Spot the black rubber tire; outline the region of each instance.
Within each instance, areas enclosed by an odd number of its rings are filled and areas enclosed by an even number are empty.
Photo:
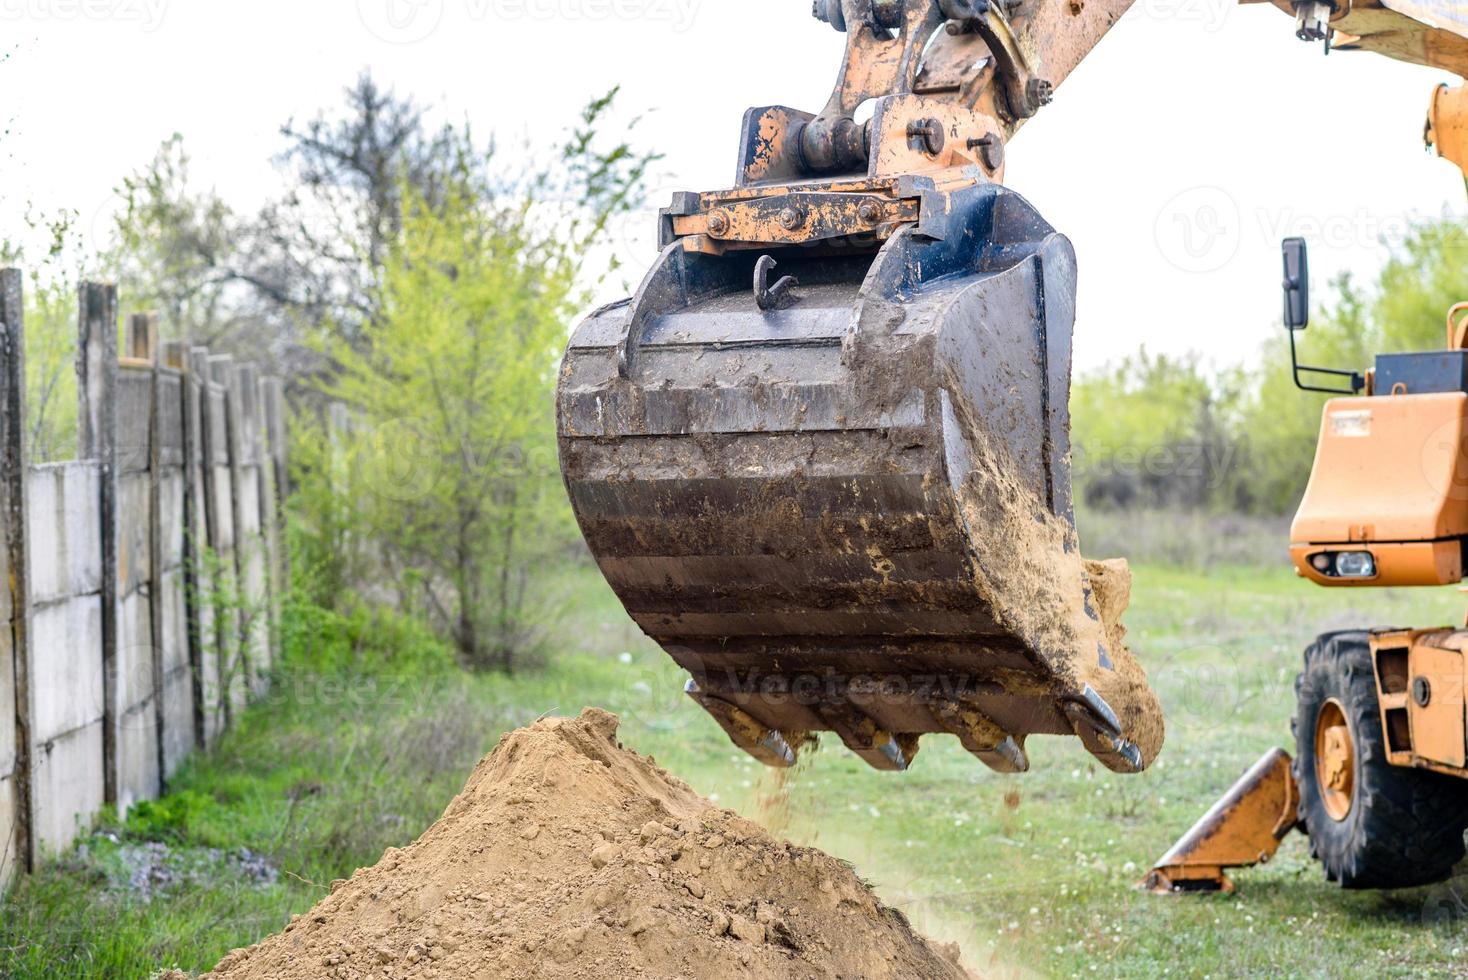
[[[1304,670],[1296,680],[1297,713],[1292,725],[1296,742],[1294,773],[1300,792],[1299,816],[1309,836],[1312,856],[1323,865],[1327,879],[1349,889],[1386,889],[1418,886],[1444,881],[1465,854],[1464,830],[1468,823],[1468,780],[1388,764],[1367,632],[1345,631],[1322,635],[1306,650]],[[1343,707],[1355,747],[1355,773],[1352,806],[1343,821],[1333,820],[1322,803],[1315,762],[1315,734],[1318,711],[1333,697]]]

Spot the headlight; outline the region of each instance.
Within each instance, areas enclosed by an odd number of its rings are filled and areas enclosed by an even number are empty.
[[[1367,551],[1348,551],[1344,552],[1317,552],[1308,558],[1311,567],[1318,573],[1330,578],[1365,580],[1377,578],[1378,570],[1373,554]]]
[[[1377,573],[1375,561],[1373,555],[1369,552],[1357,551],[1359,552],[1340,552],[1335,557],[1335,570],[1337,575],[1344,578],[1374,578]]]

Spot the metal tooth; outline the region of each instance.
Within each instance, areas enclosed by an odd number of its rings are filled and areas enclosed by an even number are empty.
[[[765,765],[778,768],[794,767],[798,757],[798,751],[780,731],[769,728],[737,706],[703,692],[695,680],[691,678],[685,683],[685,693],[707,711],[725,731],[735,745]]]
[[[1090,701],[1068,700],[1062,703],[1062,708],[1077,735],[1090,753],[1114,771],[1126,773],[1137,773],[1146,769],[1140,749],[1136,744],[1109,730],[1111,723],[1118,721],[1109,707],[1087,686],[1086,691],[1105,711],[1105,716],[1099,716]]]
[[[1026,772],[1029,768],[1029,761],[1021,743],[984,714],[971,706],[948,702],[931,705],[934,713],[946,729],[957,736],[964,748],[994,771],[1009,774]]]
[[[1114,743],[1115,752],[1130,764],[1133,772],[1142,772],[1145,768],[1140,749],[1136,744],[1128,740],[1116,739]]]
[[[895,737],[890,737],[886,740],[881,742],[877,748],[891,763],[893,771],[905,771],[909,765],[908,759]]]
[[[1088,709],[1096,721],[1101,723],[1101,730],[1110,735],[1118,737],[1121,733],[1122,727],[1118,717],[1108,703],[1089,685],[1085,685],[1078,702]]]
[[[907,771],[918,750],[918,736],[894,734],[879,727],[875,721],[850,704],[822,704],[814,707],[822,720],[840,737],[847,748],[874,768],[883,771]]]
[[[990,752],[975,754],[994,771],[1005,773],[1023,773],[1029,770],[1030,764],[1024,749],[1014,737],[1008,736]]]

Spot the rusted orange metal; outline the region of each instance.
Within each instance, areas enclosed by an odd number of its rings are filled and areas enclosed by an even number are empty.
[[[1426,139],[1429,146],[1435,147],[1439,155],[1458,166],[1468,179],[1468,85],[1452,88],[1444,84],[1435,89],[1430,108],[1426,130]]]
[[[1380,632],[1372,637],[1372,650],[1387,758],[1391,764],[1426,769],[1460,777],[1468,776],[1468,716],[1464,710],[1465,654],[1468,650],[1468,631],[1439,628]]]
[[[1335,33],[1331,41],[1332,50],[1369,50],[1399,60],[1447,70],[1459,76],[1468,76],[1468,9],[1458,0],[1334,0],[1330,4],[1329,26]],[[1297,0],[1240,0],[1241,3],[1270,3],[1295,17]]]
[[[815,243],[842,245],[842,238],[878,246],[903,225],[922,224],[923,214],[943,212],[948,192],[979,183],[1003,183],[1005,142],[1038,110],[1135,0],[1030,0],[1020,5],[973,3],[968,0],[816,0],[816,14],[847,34],[847,47],[832,95],[816,115],[783,106],[756,107],[746,113],[740,147],[739,181],[736,189],[684,196],[666,213],[668,238],[682,238],[685,251],[709,254],[748,248]],[[857,122],[858,110],[871,103],[872,118]]]
[[[1299,792],[1291,771],[1291,757],[1282,749],[1271,749],[1156,863],[1140,884],[1155,893],[1174,893],[1196,891],[1233,891],[1234,887],[1225,870],[1267,862],[1273,857],[1284,837],[1298,824]]]
[[[1449,311],[1447,317],[1447,326],[1448,350],[1459,350],[1468,347],[1468,301],[1454,305]]]
[[[753,107],[744,119],[737,189],[686,196],[668,212],[667,239],[684,236],[687,251],[714,254],[734,249],[836,241],[849,237],[881,244],[899,227],[920,222],[924,212],[943,208],[944,186],[1004,181],[1005,143],[1035,114],[1129,8],[1135,0],[1028,0],[1019,4],[974,3],[970,0],[816,0],[816,15],[846,33],[847,47],[832,93],[820,113],[810,113],[783,106]],[[1459,5],[1443,0],[1350,0],[1330,5],[1334,47],[1376,51],[1400,59],[1468,74],[1468,24]],[[1462,98],[1453,89],[1434,100],[1438,149],[1447,158],[1462,161]],[[841,191],[821,188],[821,181],[842,180]],[[858,123],[859,108],[871,104],[872,117]],[[1292,0],[1274,0],[1284,11],[1293,12]],[[914,178],[932,178],[937,188]]]

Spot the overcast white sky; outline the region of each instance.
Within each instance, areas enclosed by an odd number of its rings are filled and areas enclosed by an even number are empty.
[[[341,90],[361,69],[486,131],[553,141],[589,96],[620,82],[624,109],[650,111],[637,138],[666,154],[654,196],[659,204],[676,188],[711,189],[731,183],[738,123],[747,105],[782,103],[815,111],[824,103],[835,73],[843,38],[811,17],[807,0],[0,0],[0,129],[0,220],[13,226],[25,200],[45,210],[70,206],[100,229],[115,202],[110,190],[174,131],[184,134],[197,180],[247,210],[277,187],[270,163],[282,121],[338,103]],[[1269,6],[1236,7],[1225,0],[1141,0],[1010,147],[1008,181],[1075,242],[1081,263],[1077,366],[1092,367],[1144,344],[1156,351],[1199,350],[1219,365],[1250,358],[1278,321],[1279,237],[1301,233],[1311,240],[1316,287],[1341,268],[1369,275],[1410,218],[1464,212],[1464,182],[1453,167],[1424,153],[1421,138],[1428,97],[1445,74],[1362,54],[1332,54],[1294,40],[1291,19]],[[641,267],[653,257],[650,215],[619,233],[625,256]]]

